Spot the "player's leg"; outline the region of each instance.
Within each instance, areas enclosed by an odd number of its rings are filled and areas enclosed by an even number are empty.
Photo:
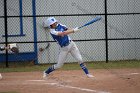
[[[82,59],[82,57],[80,53],[78,48],[75,46],[74,47],[72,51],[71,50],[71,54],[77,61],[78,59],[78,63],[79,63],[81,68],[82,68],[85,73],[85,74],[89,74],[88,70]]]
[[[85,73],[88,77],[92,77],[94,76],[90,75],[88,70],[85,64],[82,59],[82,57],[79,50],[74,42],[73,41],[73,45],[71,49],[73,50],[71,50],[71,54],[76,60],[77,58],[79,65],[80,63],[80,66]]]
[[[44,72],[43,76],[44,78],[48,76],[47,75],[54,71],[54,70],[58,69],[62,67],[65,61],[68,54],[68,51],[65,51],[61,50],[59,55],[57,64],[51,66],[45,71]]]

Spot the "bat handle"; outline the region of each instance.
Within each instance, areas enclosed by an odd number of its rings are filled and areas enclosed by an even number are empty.
[[[80,29],[85,26],[80,26],[82,27],[78,27],[78,29]]]
[[[81,27],[78,27],[79,30]]]

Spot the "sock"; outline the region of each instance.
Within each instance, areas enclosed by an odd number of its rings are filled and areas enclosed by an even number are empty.
[[[85,74],[89,74],[87,67],[83,64],[85,63],[81,63],[80,66],[83,70],[85,73]]]
[[[48,68],[49,69],[44,72],[48,74],[55,70],[54,67],[55,66],[52,66]]]

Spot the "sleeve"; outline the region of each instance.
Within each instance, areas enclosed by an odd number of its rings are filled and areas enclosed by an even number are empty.
[[[55,31],[55,29],[50,29],[50,33],[54,35],[58,35],[58,33],[59,32]]]

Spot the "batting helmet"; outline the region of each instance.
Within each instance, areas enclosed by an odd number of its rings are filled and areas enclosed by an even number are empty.
[[[48,19],[43,22],[43,27],[49,27],[56,22],[58,21],[53,17],[49,17]]]

